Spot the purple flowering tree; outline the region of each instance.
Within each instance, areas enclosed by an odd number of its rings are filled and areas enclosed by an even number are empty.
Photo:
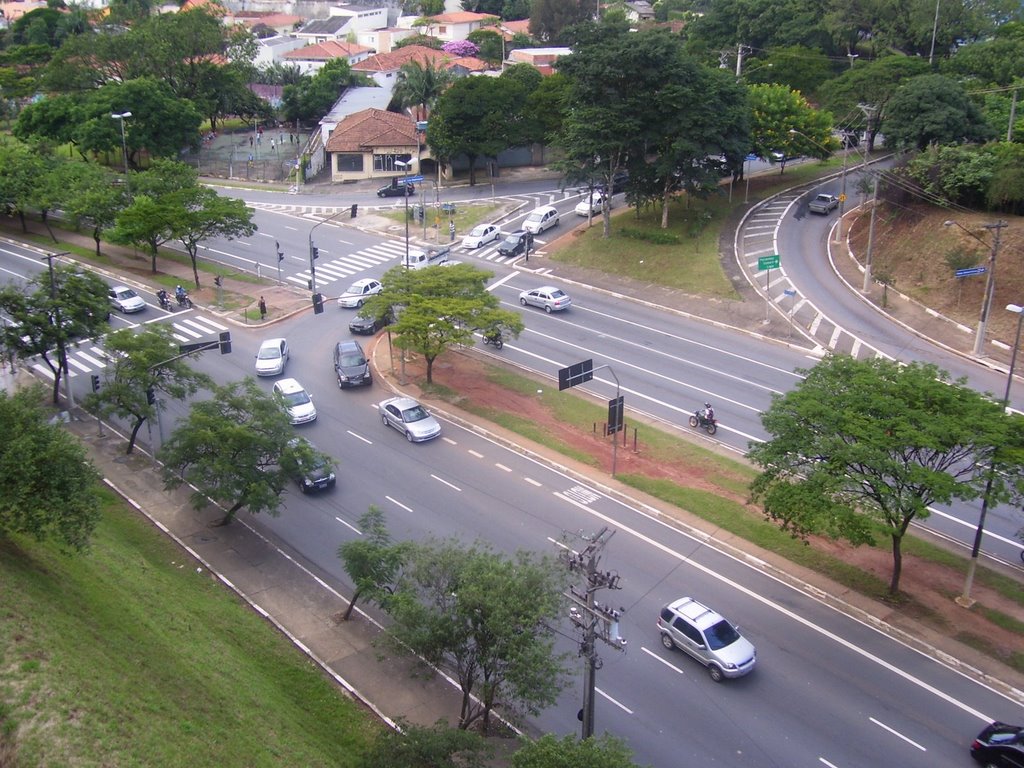
[[[479,51],[479,47],[475,44],[467,40],[457,40],[445,43],[442,47],[443,51],[457,57],[476,57]]]

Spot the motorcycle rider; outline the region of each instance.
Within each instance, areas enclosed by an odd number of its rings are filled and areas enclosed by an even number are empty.
[[[161,308],[166,308],[170,306],[169,297],[167,291],[161,288],[156,295],[160,304]]]
[[[175,293],[176,298],[179,304],[183,302],[187,294],[180,284],[176,286]]]
[[[502,341],[501,329],[496,328],[489,331],[484,334],[484,339],[486,343],[497,345],[498,343]]]
[[[703,408],[700,413],[702,423],[709,423],[714,421],[715,417],[714,409],[709,402],[705,402]]]

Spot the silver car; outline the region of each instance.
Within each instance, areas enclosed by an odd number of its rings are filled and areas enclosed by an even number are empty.
[[[132,313],[142,311],[146,309],[146,302],[132,289],[126,286],[118,285],[109,289],[108,296],[111,303],[115,308],[124,313]]]
[[[731,624],[719,614],[690,597],[684,597],[665,606],[661,611],[657,624],[663,644],[668,649],[679,648],[703,664],[715,682],[719,682],[724,678],[736,678],[747,674],[754,669],[756,662],[756,651],[753,645]]]
[[[384,426],[390,426],[404,434],[409,442],[418,442],[430,440],[440,435],[441,428],[437,420],[428,413],[425,408],[414,399],[406,397],[394,397],[381,402],[378,407]]]
[[[521,292],[519,297],[520,303],[524,306],[530,305],[542,308],[549,314],[553,311],[558,311],[566,309],[571,306],[571,298],[561,289],[551,286],[544,286],[536,289]]]
[[[274,376],[283,374],[289,357],[289,350],[287,341],[283,338],[276,338],[263,341],[256,356],[255,367],[257,376]]]

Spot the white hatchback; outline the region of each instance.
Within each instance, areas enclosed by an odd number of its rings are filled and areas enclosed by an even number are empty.
[[[256,357],[255,368],[257,376],[274,376],[283,374],[289,357],[289,350],[287,341],[283,338],[267,339],[262,343]]]
[[[366,278],[358,280],[354,283],[341,294],[338,299],[338,306],[344,308],[361,308],[368,298],[381,292],[382,286],[379,280]]]
[[[542,206],[533,210],[526,218],[522,226],[525,231],[535,235],[539,234],[550,228],[558,225],[560,221],[559,212],[552,206]]]
[[[296,379],[286,378],[278,381],[274,384],[273,391],[275,397],[285,410],[288,415],[292,426],[311,422],[317,420],[317,413],[311,397]]]
[[[502,233],[496,225],[492,224],[484,224],[476,227],[462,239],[462,246],[468,249],[474,249],[479,248],[488,243],[496,241],[500,238]]]

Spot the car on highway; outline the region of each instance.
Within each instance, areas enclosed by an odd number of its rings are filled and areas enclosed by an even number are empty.
[[[557,209],[549,205],[539,207],[533,210],[525,219],[523,225],[523,229],[535,235],[543,233],[546,230],[559,224],[560,218]]]
[[[352,333],[361,334],[373,334],[384,327],[390,324],[390,317],[388,314],[378,317],[361,310],[349,323],[348,327]]]
[[[973,741],[970,747],[970,755],[978,764],[999,768],[1008,767],[1019,768],[1024,765],[1024,727],[1012,725],[997,721],[985,727]]]
[[[838,207],[840,201],[835,195],[821,193],[815,196],[808,204],[808,208],[811,213],[816,213],[826,215]]]
[[[308,441],[303,438],[294,438],[287,444],[294,449],[303,449],[307,456],[296,456],[293,478],[303,494],[318,490],[323,490],[334,487],[336,483],[336,475],[334,471],[334,463],[325,455],[321,453]]]
[[[334,367],[339,388],[371,385],[372,379],[369,363],[359,342],[354,340],[348,340],[336,343],[334,353]]]
[[[594,190],[592,194],[587,198],[582,200],[576,205],[574,210],[577,215],[584,216],[595,216],[603,213],[603,208],[605,196],[600,190]],[[609,209],[611,206],[611,200],[609,197]]]
[[[502,234],[497,225],[491,224],[483,224],[475,227],[462,239],[462,247],[469,249],[474,249],[479,248],[486,244],[500,239]]]
[[[255,369],[258,376],[275,376],[283,374],[289,357],[289,347],[285,338],[274,338],[263,341],[256,355]]]
[[[548,313],[564,310],[571,306],[571,298],[561,289],[551,286],[544,286],[536,289],[521,292],[519,297],[520,303],[524,306],[530,305],[542,308]]]
[[[391,197],[405,197],[412,196],[415,192],[415,185],[410,183],[406,184],[395,181],[391,183],[381,187],[377,191],[377,196],[382,198]]]
[[[381,402],[378,407],[384,425],[389,426],[403,433],[409,442],[420,442],[430,440],[439,436],[442,431],[439,422],[427,412],[425,408],[414,399],[400,396],[387,399]]]
[[[718,683],[724,678],[736,678],[747,674],[753,670],[756,664],[756,651],[754,646],[731,624],[718,613],[690,597],[683,597],[663,607],[656,624],[663,644],[669,650],[679,648],[707,667],[711,679]]]
[[[126,286],[118,285],[110,288],[108,294],[109,299],[112,305],[118,310],[123,313],[132,313],[141,311],[146,309],[147,304],[134,290]]]
[[[274,396],[285,410],[293,426],[312,422],[317,419],[317,412],[312,398],[297,380],[293,378],[286,378],[275,382],[273,389]]]
[[[380,293],[383,287],[379,280],[369,278],[365,278],[356,281],[345,290],[339,297],[337,302],[339,307],[344,308],[361,308],[368,297]]]
[[[498,255],[505,257],[514,257],[526,252],[528,248],[532,248],[533,236],[530,232],[523,230],[519,230],[509,234],[499,245],[497,249]]]

